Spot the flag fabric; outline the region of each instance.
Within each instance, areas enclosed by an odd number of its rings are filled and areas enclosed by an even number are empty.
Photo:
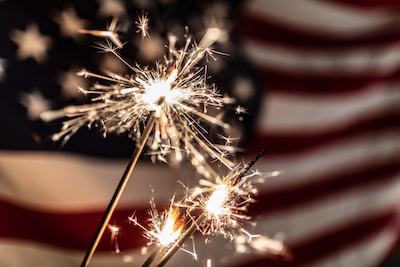
[[[261,227],[272,233],[282,230],[286,235],[286,243],[292,250],[294,255],[293,266],[379,266],[399,242],[399,152],[398,148],[399,126],[399,88],[398,77],[399,69],[398,1],[313,1],[309,0],[291,1],[256,0],[247,3],[241,16],[239,25],[245,53],[255,65],[264,88],[263,103],[257,119],[257,129],[252,148],[264,147],[268,150],[262,164],[271,169],[284,170],[284,174],[269,180],[262,186],[257,210],[262,214]],[[269,266],[262,259],[246,263],[250,266]],[[291,266],[290,264],[268,263],[272,266]]]
[[[256,203],[250,205],[248,211],[256,225],[248,224],[246,230],[283,241],[292,257],[272,254],[272,240],[266,239],[246,246],[238,241],[195,235],[185,248],[198,254],[196,261],[190,253],[179,251],[167,264],[171,266],[205,266],[208,258],[215,266],[379,266],[398,248],[400,233],[399,211],[400,195],[400,125],[400,93],[398,77],[400,68],[399,5],[396,1],[299,0],[295,1],[261,0],[233,3],[229,1],[100,1],[4,1],[0,2],[0,115],[2,128],[0,139],[0,266],[79,266],[131,154],[136,144],[126,135],[110,135],[105,138],[95,129],[83,128],[62,147],[49,137],[60,129],[60,122],[44,123],[39,117],[41,112],[87,101],[76,87],[89,87],[93,81],[76,76],[75,72],[82,68],[94,71],[110,70],[119,73],[128,73],[129,69],[111,55],[96,53],[91,36],[77,34],[77,29],[105,29],[113,17],[118,16],[120,38],[126,43],[120,54],[131,62],[148,65],[164,56],[167,35],[174,34],[183,39],[186,25],[198,41],[208,27],[220,27],[226,34],[226,40],[217,43],[215,49],[230,54],[208,62],[211,79],[224,93],[236,99],[235,107],[246,108],[241,112],[228,106],[225,118],[242,138],[239,145],[246,148],[246,153],[237,155],[247,160],[264,148],[267,154],[254,167],[261,171],[280,171],[281,175],[266,179],[257,186]],[[120,229],[117,234],[107,229],[89,266],[141,266],[154,247],[149,247],[141,229],[129,222],[128,217],[134,214],[146,225],[150,198],[154,197],[159,208],[168,207],[170,199],[183,190],[177,179],[190,186],[198,175],[191,166],[173,167],[163,163],[151,163],[147,155],[142,156],[109,224]],[[135,25],[143,10],[150,19],[149,37],[144,38]]]

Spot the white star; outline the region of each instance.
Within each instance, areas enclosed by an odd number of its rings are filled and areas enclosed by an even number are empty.
[[[80,37],[81,36],[78,31],[78,30],[83,29],[87,27],[88,23],[87,21],[78,17],[76,13],[74,8],[72,6],[68,6],[67,8],[60,12],[61,11],[56,11],[53,15],[53,20],[57,22],[59,24],[61,32],[61,35],[68,38],[73,38],[76,42]]]
[[[43,63],[47,56],[46,50],[48,50],[51,45],[51,38],[41,35],[37,25],[32,23],[27,26],[25,32],[15,29],[10,33],[10,39],[15,42],[18,46],[17,55],[18,59],[23,60],[30,57],[34,59],[39,64]]]
[[[88,87],[88,81],[84,78],[77,75],[76,74],[78,68],[72,68],[70,71],[66,72],[60,72],[57,78],[57,82],[61,85],[62,89],[61,94],[64,99],[71,99],[73,98],[78,99],[83,97],[82,93],[79,89],[79,87],[84,88]]]
[[[98,15],[104,17],[108,17],[118,16],[125,13],[125,8],[123,2],[119,0],[99,0],[97,1],[100,5],[98,12]]]
[[[0,82],[2,82],[5,78],[6,74],[5,76],[5,68],[7,64],[7,61],[4,59],[0,58]]]
[[[37,120],[42,112],[50,109],[50,101],[44,98],[40,92],[36,89],[35,89],[30,93],[21,92],[19,102],[27,108],[27,115],[30,120]]]

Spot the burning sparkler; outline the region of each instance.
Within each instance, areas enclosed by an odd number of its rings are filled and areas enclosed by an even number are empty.
[[[133,215],[128,219],[139,227],[144,230],[144,235],[149,241],[148,245],[156,244],[158,247],[148,258],[142,267],[146,267],[149,266],[163,249],[169,246],[181,235],[184,225],[184,221],[178,208],[174,206],[174,198],[173,198],[170,205],[169,209],[161,213],[159,213],[152,198],[150,202],[151,208],[149,211],[150,218],[149,223],[150,229],[148,229],[139,223],[136,217]]]
[[[176,160],[182,161],[182,150],[187,152],[192,158],[191,163],[196,167],[198,171],[209,177],[215,175],[213,169],[205,163],[205,159],[197,148],[192,143],[192,139],[213,158],[217,159],[231,170],[233,163],[225,158],[226,154],[208,140],[204,131],[198,123],[197,119],[202,119],[225,128],[230,126],[207,114],[207,105],[222,107],[223,99],[218,94],[215,88],[207,84],[204,69],[194,67],[206,53],[211,53],[210,46],[220,37],[220,30],[216,28],[209,28],[197,46],[189,36],[183,50],[177,50],[173,47],[169,47],[169,55],[163,63],[157,62],[154,69],[130,65],[115,51],[123,46],[116,32],[117,19],[113,19],[108,30],[81,30],[81,33],[108,38],[105,43],[98,43],[99,47],[106,52],[111,52],[132,70],[133,74],[124,76],[113,73],[102,75],[83,70],[76,74],[86,78],[91,77],[101,80],[103,83],[96,84],[88,90],[80,88],[85,94],[95,95],[91,104],[75,106],[70,106],[58,111],[48,111],[41,114],[42,120],[49,121],[61,117],[67,117],[71,119],[64,121],[60,132],[53,135],[53,140],[63,140],[63,144],[83,126],[100,125],[105,137],[110,132],[129,132],[138,142],[133,154],[112,198],[81,266],[87,266],[97,246],[142,151],[149,138],[150,133],[153,132],[153,138],[150,145],[154,155],[165,161],[164,157],[169,151],[174,151]],[[147,16],[142,21],[142,30],[146,30]],[[142,123],[146,124],[142,132]]]
[[[174,206],[174,198],[173,198],[170,205],[169,209],[165,211],[160,213],[157,209],[153,198],[150,202],[151,208],[149,211],[150,218],[149,220],[150,230],[140,224],[134,214],[128,219],[136,225],[145,230],[145,236],[149,241],[148,245],[156,244],[157,245],[166,246],[173,242],[178,238],[181,233],[183,228],[183,224],[181,218],[179,210]]]
[[[109,132],[123,133],[128,131],[133,138],[139,140],[142,134],[142,123],[147,121],[152,116],[156,117],[152,141],[149,145],[155,158],[165,161],[165,157],[170,151],[174,151],[176,160],[182,161],[182,150],[193,156],[192,163],[196,166],[204,165],[205,161],[196,147],[191,144],[192,139],[213,158],[218,160],[231,169],[233,165],[231,161],[225,158],[226,153],[220,146],[216,146],[209,141],[204,130],[198,123],[197,118],[202,119],[229,130],[229,125],[207,114],[207,106],[222,107],[224,100],[217,92],[215,88],[206,83],[204,69],[198,69],[194,67],[205,53],[211,53],[209,47],[219,38],[220,29],[213,28],[208,30],[199,44],[189,47],[192,41],[188,36],[184,49],[176,50],[170,47],[170,56],[165,58],[165,63],[156,63],[155,69],[144,68],[129,65],[116,51],[113,43],[121,44],[114,31],[84,31],[87,33],[110,38],[112,42],[98,43],[99,47],[106,52],[111,52],[130,68],[134,73],[129,76],[123,76],[113,73],[102,75],[83,70],[76,74],[86,78],[91,77],[102,80],[105,84],[97,84],[88,90],[80,88],[85,94],[96,95],[90,104],[67,107],[61,110],[48,111],[41,114],[42,120],[49,121],[61,117],[67,117],[71,119],[63,122],[63,126],[60,132],[53,135],[53,141],[63,140],[63,145],[83,126],[99,125],[105,137]],[[212,168],[207,168],[207,171],[213,173]],[[110,26],[114,30],[115,26]]]
[[[187,200],[189,204],[181,204],[177,203],[178,206],[187,208],[189,212],[194,209],[200,208],[203,212],[191,225],[179,239],[170,249],[159,262],[156,266],[159,267],[164,266],[166,262],[170,259],[183,244],[196,230],[200,230],[203,235],[211,234],[224,236],[233,239],[234,236],[232,232],[236,230],[248,236],[249,241],[256,236],[249,233],[241,227],[240,221],[250,219],[250,217],[244,214],[246,207],[252,200],[251,196],[255,194],[256,190],[252,184],[250,178],[262,174],[256,171],[250,174],[245,175],[251,167],[258,159],[264,155],[265,151],[263,150],[248,164],[243,168],[237,167],[222,179],[218,177],[215,183],[205,180],[200,180],[201,187],[196,187],[191,195]],[[275,172],[271,175],[276,175],[279,173]]]

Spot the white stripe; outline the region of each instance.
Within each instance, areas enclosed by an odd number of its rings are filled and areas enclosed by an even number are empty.
[[[261,219],[253,218],[258,224],[251,232],[255,233],[259,232],[265,235],[272,236],[279,232],[283,232],[286,236],[285,243],[292,245],[298,245],[307,240],[321,237],[351,224],[363,221],[370,218],[374,218],[391,210],[400,200],[400,173],[392,181],[379,184],[370,185],[328,196],[324,198],[309,204],[304,204],[265,215],[259,215]]]
[[[380,265],[383,261],[387,255],[389,251],[393,248],[397,239],[398,233],[398,229],[388,228],[367,239],[362,243],[347,249],[339,252],[339,253],[321,261],[317,262],[313,264],[308,264],[304,266],[311,267],[336,267],[341,266],[364,267],[375,267]]]
[[[295,154],[266,158],[261,158],[255,167],[262,171],[282,171],[281,175],[269,178],[262,183],[257,185],[258,190],[265,194],[269,192],[285,188],[295,188],[304,184],[311,183],[327,176],[344,175],[358,169],[362,170],[369,166],[374,166],[383,163],[397,162],[400,155],[400,144],[399,140],[400,132],[400,128],[390,131],[370,134],[355,137],[329,144],[324,145],[312,150]]]
[[[58,152],[14,151],[0,151],[0,197],[5,198],[17,204],[43,211],[64,212],[70,211],[77,212],[87,210],[103,210],[108,204],[126,167],[128,160],[119,160],[103,159]],[[177,179],[184,180],[190,177],[185,171],[194,171],[194,169],[182,167],[178,169],[162,164],[143,163],[139,162],[133,172],[132,176],[121,198],[119,207],[137,205],[147,205],[152,195],[151,188],[153,188],[156,200],[170,199],[176,191],[182,191],[182,187],[177,183]]]
[[[398,230],[399,229],[391,227],[392,228],[386,228],[365,240],[360,243],[357,243],[327,257],[322,260],[312,263],[310,262],[300,266],[309,267],[337,267],[341,266],[362,267],[372,267],[377,266],[382,263],[390,250],[393,248],[397,240]],[[239,265],[253,260],[258,255],[247,254],[249,255],[241,255],[240,259],[234,256],[230,257],[236,259],[231,261]],[[309,260],[314,261],[311,257]],[[295,254],[293,258],[297,258]],[[233,266],[228,264],[225,266]]]
[[[400,43],[390,43],[377,46],[361,46],[339,49],[317,48],[311,50],[294,47],[284,47],[266,43],[258,43],[252,40],[246,40],[244,47],[245,52],[249,58],[260,68],[268,68],[298,75],[307,75],[311,74],[318,75],[336,76],[373,75],[379,75],[390,74],[394,72],[399,68],[400,62]]]
[[[292,95],[273,92],[266,95],[261,108],[258,121],[259,132],[264,133],[301,135],[314,134],[323,132],[327,132],[331,133],[344,127],[361,119],[375,116],[388,111],[392,112],[400,109],[400,89],[400,81],[375,84],[356,93],[330,96]]]
[[[399,15],[394,12],[390,9],[361,9],[353,8],[348,5],[344,5],[327,1],[307,0],[286,1],[278,0],[252,0],[247,5],[247,9],[253,14],[273,20],[281,24],[309,32],[320,35],[329,35],[338,38],[356,38],[378,32],[385,28],[389,27],[399,21]]]
[[[400,129],[398,128],[387,132],[383,132],[350,138],[333,143],[324,145],[313,150],[295,154],[271,158],[261,158],[255,167],[262,171],[274,171],[279,170],[283,173],[278,176],[269,178],[257,186],[260,192],[266,193],[272,191],[285,188],[295,188],[304,184],[311,183],[320,179],[320,177],[339,175],[344,175],[357,169],[361,170],[378,164],[397,161],[400,154],[400,144],[399,139],[400,133]]]
[[[0,189],[0,197],[24,206],[45,211],[59,212],[93,210],[97,209],[102,210],[106,207],[126,166],[126,161],[107,160],[64,153],[50,152],[0,151],[0,168],[1,172]],[[314,181],[325,174],[345,173],[348,169],[362,168],[371,164],[392,160],[400,155],[400,149],[398,139],[400,135],[400,129],[390,132],[349,139],[334,144],[330,144],[308,152],[263,160],[259,161],[255,167],[263,171],[284,170],[283,174],[277,177],[270,178],[258,186],[260,192],[266,192],[280,188],[295,186]],[[187,179],[193,178],[193,171],[192,167],[176,169],[163,165],[139,164],[135,169],[120,202],[119,206],[146,205],[152,195],[150,187],[154,188],[156,200],[164,201],[172,197],[174,193],[183,191],[177,180],[182,180],[184,184],[188,184]]]
[[[77,252],[64,249],[60,249],[55,247],[27,241],[1,239],[0,242],[0,261],[2,267],[35,267],[39,266],[44,267],[73,267],[80,266],[84,256],[84,252]],[[146,256],[142,256],[139,252],[130,250],[119,254],[105,253],[95,253],[90,262],[90,267],[106,267],[113,266],[117,267],[136,266],[141,266],[146,259]]]

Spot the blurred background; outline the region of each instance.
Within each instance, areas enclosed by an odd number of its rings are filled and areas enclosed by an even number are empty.
[[[386,266],[399,266],[400,155],[400,2],[375,0],[363,1],[321,0],[189,1],[168,0],[152,1],[127,1],[107,0],[85,1],[40,1],[2,0],[0,6],[0,189],[0,266],[79,266],[108,203],[132,153],[135,143],[127,134],[103,136],[98,130],[83,128],[62,147],[50,137],[61,128],[61,121],[46,123],[39,119],[40,112],[90,101],[76,87],[88,88],[95,81],[76,76],[76,72],[83,68],[96,72],[130,73],[129,69],[112,55],[101,53],[94,47],[94,39],[90,36],[77,33],[77,29],[106,29],[114,17],[118,17],[118,34],[125,46],[119,53],[130,63],[151,66],[166,54],[169,36],[176,36],[178,48],[185,43],[185,25],[198,42],[209,27],[219,27],[223,35],[212,48],[224,54],[216,54],[217,59],[205,58],[201,64],[208,66],[208,81],[215,84],[222,94],[236,100],[222,110],[223,120],[232,126],[233,145],[241,149],[230,158],[237,162],[250,159],[264,147],[267,154],[254,165],[260,171],[282,171],[281,175],[266,179],[257,186],[256,203],[249,206],[248,213],[256,224],[245,224],[245,229],[252,233],[282,241],[287,252],[275,251],[269,238],[255,238],[254,242],[244,243],[239,237],[233,240],[195,235],[192,243],[187,241],[187,249],[193,251],[194,243],[199,260],[184,252],[178,252],[167,266],[206,266],[207,259],[211,259],[213,266]],[[135,213],[145,225],[148,217],[149,201],[152,196],[160,209],[168,207],[170,198],[183,190],[177,179],[184,184],[195,184],[199,176],[188,163],[175,167],[160,162],[153,164],[145,151],[138,164],[110,223],[120,229],[116,239],[110,230],[106,232],[89,266],[141,266],[153,248],[148,246],[141,229],[129,223],[128,217]],[[149,20],[149,36],[144,37],[135,24],[146,13]],[[217,128],[212,141],[220,142]]]

